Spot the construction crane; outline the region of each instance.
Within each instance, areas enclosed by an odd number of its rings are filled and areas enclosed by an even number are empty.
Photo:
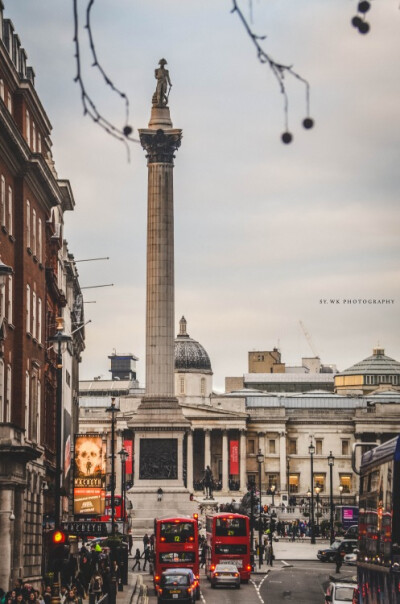
[[[311,337],[301,320],[299,320],[299,323],[303,332],[312,351],[314,356],[320,358],[318,353],[316,351]]]

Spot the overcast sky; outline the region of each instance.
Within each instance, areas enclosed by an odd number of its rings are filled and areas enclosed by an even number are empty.
[[[284,127],[281,93],[269,68],[257,61],[255,49],[228,0],[96,0],[92,18],[97,55],[116,86],[128,93],[134,129],[147,127],[155,84],[154,71],[160,58],[166,57],[173,85],[169,101],[174,127],[183,129],[183,142],[176,156],[174,173],[175,221],[176,333],[181,315],[188,320],[188,333],[205,347],[212,362],[215,389],[223,390],[225,377],[247,373],[247,352],[280,347],[283,362],[293,365],[314,354],[298,322],[304,324],[322,361],[343,369],[370,355],[378,342],[392,358],[400,359],[399,322],[399,268],[400,12],[397,0],[374,1],[368,17],[372,32],[363,37],[349,24],[358,2],[346,0],[322,3],[316,0],[252,0],[252,26],[257,34],[268,35],[262,46],[277,61],[290,65],[311,83],[311,112],[317,127],[307,132],[300,126],[305,114],[305,90],[297,80],[286,79],[290,105],[289,125],[295,141],[286,147],[279,140]],[[110,353],[132,352],[138,356],[138,377],[143,386],[145,337],[145,253],[147,174],[145,152],[133,143],[129,164],[124,146],[99,129],[82,112],[74,62],[72,0],[5,0],[5,16],[11,18],[36,74],[36,87],[53,127],[54,158],[59,177],[70,179],[76,202],[76,211],[65,215],[65,235],[76,260],[110,255],[109,261],[78,264],[81,286],[115,283],[111,288],[85,290],[85,316],[92,321],[86,328],[86,344],[80,377],[108,376]],[[84,81],[102,113],[119,127],[124,125],[124,106],[90,66],[86,32],[80,28]],[[343,304],[343,299],[392,299],[394,304]],[[242,2],[247,17],[251,2]]]

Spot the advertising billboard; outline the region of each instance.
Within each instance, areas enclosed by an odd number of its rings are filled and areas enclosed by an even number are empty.
[[[106,477],[106,443],[102,441],[102,436],[98,434],[75,434],[74,461],[74,515],[104,515],[105,501]]]

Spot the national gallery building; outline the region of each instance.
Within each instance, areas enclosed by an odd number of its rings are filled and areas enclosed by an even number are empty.
[[[336,502],[355,503],[358,487],[357,475],[352,470],[352,450],[354,442],[381,443],[398,434],[400,427],[400,363],[386,356],[383,349],[377,347],[371,356],[340,373],[336,373],[319,364],[319,359],[308,359],[297,372],[290,368],[286,372],[277,350],[260,353],[259,358],[269,355],[278,356],[276,367],[264,373],[249,373],[240,378],[227,378],[227,384],[238,384],[242,387],[219,395],[212,392],[212,369],[209,357],[202,345],[188,335],[186,320],[182,316],[179,332],[175,340],[175,392],[189,426],[184,435],[183,450],[184,481],[187,488],[197,498],[203,497],[203,481],[205,466],[210,466],[214,479],[215,497],[222,501],[241,498],[251,481],[258,486],[260,474],[265,503],[286,504],[293,498],[306,500],[308,491],[317,487],[321,501],[328,500],[330,491],[328,457],[332,451],[334,457],[333,476],[333,495]],[[144,391],[136,380],[136,357],[132,354],[115,354],[110,356],[112,380],[80,381],[80,433],[101,433],[110,444],[111,418],[107,411],[113,397],[118,408],[115,426],[116,450],[134,451],[135,415]],[[134,464],[131,457],[126,464],[127,487],[135,483]],[[116,493],[120,490],[121,463],[116,463]],[[309,448],[311,439],[315,447],[312,478]],[[305,391],[308,382],[311,389]]]

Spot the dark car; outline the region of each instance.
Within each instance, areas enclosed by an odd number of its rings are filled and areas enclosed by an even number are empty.
[[[192,570],[187,568],[174,568],[165,571],[162,573],[159,585],[157,585],[157,590],[158,602],[170,602],[174,601],[183,602],[194,604],[196,600],[196,594],[198,582]]]
[[[357,540],[353,539],[344,539],[341,541],[336,541],[328,547],[320,550],[318,550],[317,557],[320,561],[325,562],[330,561],[334,562],[338,551],[344,555],[352,552],[356,549],[358,544]]]

